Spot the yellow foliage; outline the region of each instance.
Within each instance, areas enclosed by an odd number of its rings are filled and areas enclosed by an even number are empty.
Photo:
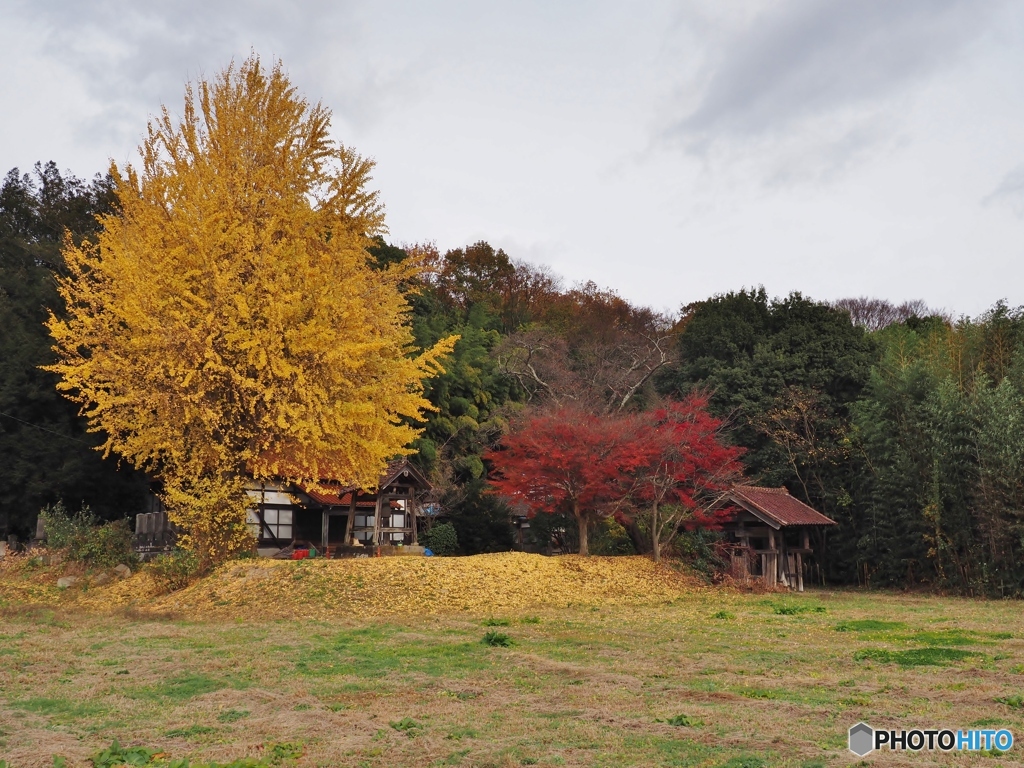
[[[112,610],[130,605],[153,612],[182,612],[192,618],[214,617],[262,620],[288,617],[326,619],[355,615],[364,617],[410,614],[440,615],[467,611],[480,616],[579,606],[643,606],[697,595],[707,590],[696,579],[644,557],[553,557],[513,552],[465,557],[435,557],[409,556],[332,560],[320,559],[297,561],[258,559],[232,560],[183,590],[164,595],[145,567],[131,578],[88,589],[59,590],[54,586],[58,573],[40,575],[46,586],[34,585],[32,592],[15,573],[24,570],[23,557],[6,565],[0,559],[0,598],[21,604],[73,605],[96,610]]]
[[[208,552],[225,553],[245,543],[243,475],[313,484],[326,478],[366,487],[375,485],[386,461],[405,452],[419,431],[413,425],[429,405],[422,395],[422,379],[441,371],[439,359],[452,350],[454,338],[415,355],[402,288],[423,266],[415,259],[379,272],[367,263],[370,238],[384,231],[383,206],[368,185],[373,164],[329,137],[330,111],[299,96],[278,64],[267,71],[256,56],[186,90],[183,118],[174,121],[166,108],[149,125],[139,167],[113,168],[118,212],[101,218],[103,229],[96,244],[65,242],[67,276],[58,281],[68,314],[48,319],[58,361],[48,368],[61,375],[60,390],[82,405],[93,429],[107,435],[103,448],[155,473],[164,481],[173,519],[188,529],[191,543]],[[233,536],[222,542],[214,529],[225,527]]]
[[[187,482],[177,481],[166,484],[164,494],[165,503],[173,520],[184,532],[177,540],[177,545],[195,553],[202,568],[229,556],[253,549],[253,537],[246,524],[246,502],[243,479],[239,477],[203,477]]]

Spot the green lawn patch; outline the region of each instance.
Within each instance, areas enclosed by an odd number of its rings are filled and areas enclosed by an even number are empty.
[[[405,734],[411,738],[419,733],[422,729],[422,725],[412,718],[406,717],[396,721],[389,722],[390,727],[397,731]]]
[[[657,719],[656,722],[662,722],[666,724],[678,727],[698,727],[703,725],[703,721],[699,719],[693,718],[685,714],[678,714],[664,720]]]
[[[738,756],[732,758],[721,764],[721,768],[764,768],[767,764],[765,760],[756,756]]]
[[[57,722],[69,722],[101,715],[107,712],[107,708],[94,703],[78,702],[60,698],[50,698],[36,697],[11,702],[11,706],[14,708],[48,717]]]
[[[856,652],[853,657],[855,661],[868,660],[891,664],[896,664],[902,667],[931,666],[946,666],[965,659],[981,655],[976,652],[968,651],[945,647],[928,647],[903,651],[893,651],[882,649],[863,649]]]
[[[396,672],[421,673],[434,677],[449,675],[460,676],[490,665],[489,661],[478,645],[468,642],[406,642],[395,627],[371,627],[337,634],[326,643],[322,642],[302,650],[295,655],[294,667],[299,674],[314,677],[349,676],[377,679]]]
[[[835,627],[835,631],[840,632],[874,632],[896,630],[904,628],[905,624],[903,622],[866,619],[864,620],[853,620],[840,622]]]
[[[634,736],[630,735],[623,740],[623,746],[640,759],[626,761],[604,760],[600,765],[626,765],[649,766],[684,767],[708,765],[713,756],[721,753],[718,748],[704,745],[689,739],[666,738],[662,736]]]
[[[898,639],[930,646],[958,646],[979,644],[985,642],[977,633],[961,630],[941,630],[937,631],[923,631],[901,636]]]
[[[208,693],[229,687],[229,682],[201,673],[186,673],[169,678],[162,684],[138,688],[133,691],[126,692],[127,697],[139,699],[156,700],[186,701]]]
[[[743,688],[745,689],[740,689],[739,694],[747,698],[766,700],[772,700],[781,698],[780,693],[772,689],[762,688]]]
[[[250,712],[246,710],[229,709],[217,715],[218,722],[225,723],[232,723],[249,716]]]
[[[805,613],[826,613],[826,609],[824,606],[812,604],[794,604],[786,603],[778,604],[772,603],[773,613],[780,615],[797,615]]]
[[[195,725],[173,729],[171,729],[164,734],[169,737],[192,738],[198,736],[214,733],[218,730],[209,726]]]

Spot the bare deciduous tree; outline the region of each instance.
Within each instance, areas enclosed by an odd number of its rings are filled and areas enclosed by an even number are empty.
[[[659,370],[675,361],[678,330],[674,318],[643,308],[634,307],[611,291],[602,291],[590,282],[564,294],[550,321],[543,328],[529,327],[512,334],[494,351],[504,373],[518,381],[531,400],[548,401],[560,406],[571,402],[590,411],[608,414],[623,411],[648,385]]]
[[[935,315],[946,317],[946,311],[931,309],[923,299],[909,301],[896,305],[887,300],[867,297],[849,297],[832,302],[833,306],[848,312],[854,325],[862,326],[869,331],[878,331],[894,323],[903,322],[913,317],[922,318]]]

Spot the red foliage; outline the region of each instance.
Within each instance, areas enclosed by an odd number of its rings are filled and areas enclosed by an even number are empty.
[[[487,454],[494,467],[491,484],[499,493],[526,506],[530,513],[571,512],[579,524],[581,554],[587,554],[587,528],[590,522],[613,511],[622,514],[627,505],[638,515],[648,515],[654,553],[657,558],[662,540],[668,541],[683,524],[712,525],[717,522],[714,510],[723,493],[740,478],[739,448],[724,445],[720,440],[723,423],[706,412],[708,397],[699,393],[648,412],[602,417],[566,408],[535,413],[504,439],[502,448]]]
[[[635,447],[636,453],[629,465],[629,472],[634,481],[632,492],[633,499],[639,504],[679,505],[695,525],[714,525],[729,514],[717,504],[723,494],[742,477],[742,466],[738,460],[744,449],[724,444],[720,439],[724,423],[707,412],[708,394],[695,392],[685,399],[639,415],[646,422],[642,438]]]
[[[580,554],[587,554],[587,528],[590,522],[610,512],[609,505],[622,497],[622,490],[627,480],[624,458],[628,447],[636,442],[635,424],[631,419],[618,417],[601,417],[569,408],[537,412],[520,424],[517,430],[505,437],[502,448],[487,454],[495,469],[490,482],[493,487],[512,502],[525,504],[531,514],[565,512],[572,514],[580,524]]]

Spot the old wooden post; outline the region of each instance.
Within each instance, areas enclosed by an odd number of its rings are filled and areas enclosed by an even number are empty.
[[[779,552],[777,556],[778,566],[778,579],[781,584],[786,587],[790,587],[788,559],[788,552],[786,546],[784,531],[779,530]]]
[[[354,524],[357,506],[356,503],[357,491],[353,490],[351,493],[350,509],[346,524],[346,530],[344,538],[345,545],[350,546],[354,545]]]
[[[382,501],[384,497],[384,492],[382,488],[378,492],[376,500],[374,519],[374,525],[372,542],[372,546],[376,547],[380,545],[379,535],[380,535],[382,508]]]
[[[412,539],[411,544],[414,546],[418,545],[418,530],[417,519],[418,503],[414,498],[410,496],[407,503],[408,511],[411,516]]]
[[[804,578],[802,560],[802,553],[797,555],[798,585],[798,591],[803,592],[804,590]],[[801,530],[801,549],[808,553],[810,549],[809,534],[808,529],[806,527]]]

